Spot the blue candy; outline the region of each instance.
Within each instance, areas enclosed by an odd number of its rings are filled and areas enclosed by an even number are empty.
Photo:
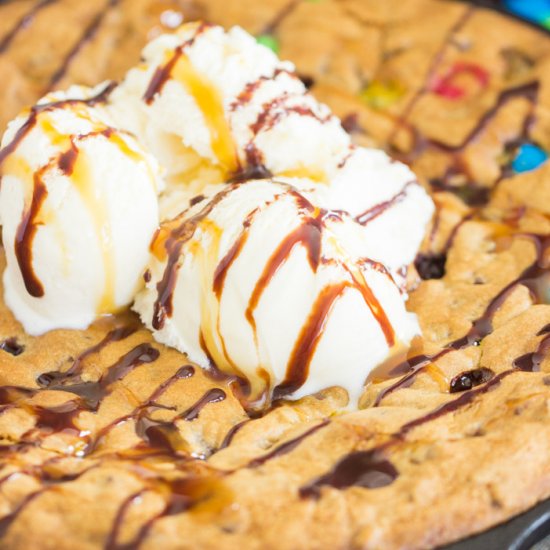
[[[544,23],[550,16],[550,0],[504,0],[504,6],[511,12],[522,17],[538,23]]]
[[[517,154],[512,163],[513,170],[517,173],[522,173],[536,169],[548,159],[548,154],[539,147],[533,144],[528,143],[521,145],[518,149]]]

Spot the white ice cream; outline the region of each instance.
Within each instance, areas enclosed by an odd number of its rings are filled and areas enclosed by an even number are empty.
[[[222,28],[193,22],[152,41],[144,49],[141,63],[127,74],[105,103],[75,101],[49,108],[36,108],[12,121],[4,137],[0,209],[8,266],[4,276],[6,302],[31,335],[55,328],[84,328],[100,314],[112,312],[135,301],[134,307],[157,340],[179,349],[204,368],[211,365],[249,381],[252,399],[296,398],[336,385],[346,388],[354,405],[371,370],[408,343],[419,331],[415,316],[406,312],[403,286],[405,269],[414,259],[435,207],[410,170],[380,151],[355,147],[329,108],[317,102],[294,73],[293,64],[282,61],[239,27],[226,32]],[[46,102],[89,97],[94,93],[79,88],[45,98]],[[159,218],[165,221],[156,234]]]
[[[294,73],[292,64],[279,61],[272,51],[256,43],[255,39],[237,26],[226,33],[221,27],[193,24],[182,26],[176,33],[161,36],[144,47],[142,64],[129,72],[125,80],[112,94],[109,108],[119,124],[135,133],[157,157],[166,170],[170,190],[161,197],[161,216],[166,219],[176,216],[192,197],[200,194],[207,184],[224,182],[236,172],[250,168],[250,163],[258,162],[275,176],[307,178],[313,181],[309,195],[322,208],[346,211],[363,225],[367,237],[365,255],[384,263],[395,272],[413,261],[433,211],[433,203],[408,167],[391,159],[382,151],[352,147],[349,137],[327,107],[317,102]]]
[[[207,197],[177,218],[163,225],[155,241],[150,280],[134,306],[157,340],[185,352],[191,360],[206,368],[211,360],[226,373],[239,375],[250,382],[253,398],[273,395],[297,398],[335,385],[345,387],[355,404],[370,370],[410,341],[419,329],[414,315],[407,312],[400,291],[383,266],[353,256],[363,247],[363,230],[350,217],[319,210],[289,185],[268,180],[257,180],[238,185],[219,185],[206,190]]]
[[[236,26],[226,33],[221,27],[192,24],[182,26],[176,33],[163,35],[149,43],[142,52],[143,63],[129,73],[111,97],[111,109],[119,124],[137,134],[165,167],[170,182],[187,183],[195,179],[197,165],[207,163],[219,169],[217,181],[225,181],[229,175],[248,165],[247,151],[257,150],[263,165],[274,174],[297,172],[322,177],[338,154],[344,154],[350,143],[349,137],[327,107],[316,102],[293,72],[294,66],[288,62],[281,62],[272,51],[257,43],[253,37]],[[152,86],[159,74],[164,75]]]
[[[353,148],[331,175],[329,184],[319,184],[293,179],[288,180],[300,188],[305,195],[322,208],[346,212],[362,227],[364,248],[362,255],[383,263],[395,274],[413,262],[425,234],[426,227],[434,212],[434,204],[411,170],[405,165],[392,159],[381,150],[362,148]]]
[[[157,193],[161,188],[157,163],[131,135],[113,129],[113,123],[100,105],[87,104],[84,100],[93,97],[101,91],[74,87],[67,93],[49,94],[32,110],[23,113],[10,123],[2,139],[0,206],[3,243],[7,258],[7,268],[4,273],[5,301],[28,333],[35,335],[56,328],[85,328],[99,315],[114,312],[130,304],[142,283],[142,275],[148,262],[150,241],[158,225]]]

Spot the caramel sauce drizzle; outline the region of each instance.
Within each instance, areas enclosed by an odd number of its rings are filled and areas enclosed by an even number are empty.
[[[448,402],[404,425],[390,437],[388,442],[369,450],[352,452],[345,456],[331,469],[300,489],[300,495],[304,498],[319,498],[323,487],[332,487],[340,490],[355,486],[374,489],[388,485],[396,479],[399,473],[387,456],[387,451],[404,440],[412,430],[468,406],[478,397],[498,387],[504,378],[520,371],[530,372],[539,370],[543,356],[550,350],[549,327],[544,327],[538,334],[543,336],[535,352],[521,356],[514,361],[514,367],[497,375],[475,388],[461,393],[459,397]],[[416,375],[429,362],[452,350],[479,344],[480,339],[492,332],[492,318],[517,284],[524,284],[535,293],[534,281],[548,270],[543,258],[550,245],[549,237],[540,235],[520,235],[532,239],[537,249],[537,260],[523,272],[520,277],[508,285],[491,301],[484,314],[476,321],[466,336],[454,342],[435,356],[416,356],[395,367],[393,374],[398,375],[408,371],[404,384],[412,383],[411,375]],[[147,537],[155,521],[163,517],[186,512],[207,496],[213,484],[191,475],[184,479],[172,481],[154,480],[168,495],[165,507],[162,512],[144,524],[136,536],[130,543],[123,545],[116,543],[129,506],[144,492],[139,491],[124,500],[116,516],[106,545],[109,550],[127,550],[138,547]],[[44,487],[26,496],[13,511],[0,520],[0,536],[4,535],[7,530],[27,505],[47,490],[54,490],[57,485],[75,480],[86,472],[53,478],[39,468],[33,474],[44,483]],[[66,429],[70,426],[77,402],[72,401],[61,407],[36,412],[40,428]],[[304,439],[328,423],[324,421],[299,437],[282,444],[266,455],[252,460],[248,465],[253,468],[262,466],[266,461],[291,451]],[[11,402],[18,403],[40,390],[5,387],[0,388],[0,403]],[[113,370],[106,378],[117,379],[130,367],[126,366]],[[232,437],[244,423],[239,423],[226,436],[229,445]],[[80,361],[100,349],[88,350],[80,355]],[[150,397],[151,402],[158,397],[159,388]],[[5,148],[0,154],[0,163],[6,155]],[[12,474],[0,480],[0,484],[5,482]],[[79,371],[79,365],[69,377]]]
[[[73,99],[38,105],[32,108],[30,115],[17,132],[13,140],[0,151],[0,166],[3,170],[15,173],[32,187],[30,206],[25,209],[16,236],[14,246],[16,256],[26,289],[32,297],[42,297],[44,293],[43,285],[34,271],[32,260],[33,243],[39,226],[43,223],[40,214],[48,193],[44,180],[45,173],[53,168],[54,164],[71,180],[88,209],[99,240],[104,267],[104,285],[102,295],[97,306],[98,314],[114,312],[115,308],[115,292],[116,268],[108,213],[104,204],[96,195],[90,171],[90,161],[79,146],[78,141],[96,135],[102,135],[118,147],[123,154],[137,161],[144,161],[142,155],[130,147],[123,138],[112,129],[92,120],[93,130],[86,135],[70,136],[59,134],[54,125],[47,116],[49,112],[69,106],[74,109],[77,116],[82,105],[94,105],[105,100],[115,85],[111,84],[96,96],[85,100],[77,100]],[[23,161],[15,155],[18,145],[38,123],[54,145],[65,150],[56,158],[34,173]],[[151,173],[152,181],[156,180]]]
[[[287,364],[285,379],[274,391],[274,398],[279,399],[301,387],[307,378],[310,364],[333,306],[346,288],[354,288],[360,293],[380,327],[390,349],[395,343],[394,330],[384,310],[367,283],[360,269],[354,270],[344,266],[352,280],[341,284],[327,287],[317,298],[296,342]],[[315,274],[321,260],[321,243],[325,212],[316,208],[290,186],[286,186],[285,192],[274,197],[292,195],[303,218],[300,224],[284,238],[268,260],[249,298],[245,316],[253,331],[255,342],[258,349],[258,340],[254,313],[265,290],[281,266],[286,262],[295,246],[299,244],[305,248],[310,268]],[[161,280],[157,285],[157,299],[154,306],[153,327],[159,330],[164,326],[166,318],[172,316],[172,302],[179,263],[185,245],[193,236],[199,224],[206,231],[205,220],[212,210],[234,190],[238,188],[238,184],[231,184],[211,200],[200,212],[188,219],[177,218],[161,229],[153,244],[157,256],[162,257],[158,249],[163,246],[169,258]],[[213,291],[217,303],[203,306],[200,338],[203,351],[213,365],[222,370],[235,373],[239,379],[246,378],[230,357],[219,329],[219,306],[227,273],[242,250],[247,240],[250,226],[261,209],[257,208],[250,212],[243,223],[243,228],[233,244],[214,269]],[[212,255],[217,256],[218,243],[215,233],[213,244],[209,247]],[[210,332],[215,325],[219,338],[219,345]],[[270,375],[265,371],[263,378],[269,390]],[[260,391],[256,382],[250,389],[255,396]]]
[[[107,86],[96,95],[86,99],[70,99],[35,105],[30,109],[30,113],[27,119],[21,126],[16,133],[12,141],[0,150],[0,168],[8,156],[14,153],[20,143],[35,126],[38,122],[38,118],[41,113],[63,108],[66,106],[77,106],[83,104],[93,106],[100,104],[106,101],[112,91],[116,86],[116,82],[110,82]]]
[[[168,80],[172,78],[179,82],[193,98],[202,114],[206,125],[209,130],[212,150],[227,175],[238,172],[239,166],[237,153],[230,126],[225,114],[222,96],[216,87],[202,74],[194,67],[185,52],[194,42],[199,35],[210,26],[203,23],[198,26],[195,35],[189,40],[176,48],[174,52],[168,55],[166,63],[157,69],[143,97],[144,101],[149,105],[153,102],[156,95],[160,93]]]
[[[196,214],[188,219],[179,217],[166,224],[157,234],[152,243],[153,254],[162,259],[163,255],[167,254],[167,264],[162,278],[157,285],[157,299],[154,305],[154,313],[152,323],[154,329],[161,330],[164,326],[166,317],[170,317],[173,312],[172,299],[177,277],[180,256],[184,246],[194,235],[201,221],[205,219],[215,207],[219,203],[234,189],[234,185],[229,185],[219,193]]]

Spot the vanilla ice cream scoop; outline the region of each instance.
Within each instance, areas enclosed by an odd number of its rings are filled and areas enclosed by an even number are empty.
[[[380,150],[359,147],[351,149],[330,174],[329,184],[322,184],[305,179],[293,179],[287,180],[299,188],[307,197],[322,208],[346,212],[363,228],[363,255],[382,263],[396,274],[414,261],[435,208],[431,198],[418,181],[414,173],[405,165],[390,158],[387,154]]]
[[[1,185],[0,194],[0,215],[3,243],[7,258],[7,267],[4,273],[5,301],[28,333],[35,335],[56,328],[85,328],[99,315],[113,313],[131,303],[142,282],[142,275],[148,261],[150,241],[159,223],[157,194],[162,186],[157,163],[130,134],[116,129],[101,104],[109,90],[103,86],[93,90],[75,87],[64,93],[50,94],[10,123],[3,137],[0,152]]]
[[[184,184],[196,193],[205,185],[253,174],[299,175],[323,179],[335,160],[346,151],[350,144],[350,138],[327,107],[317,102],[294,73],[294,66],[288,62],[281,62],[273,52],[256,42],[252,36],[236,26],[227,32],[220,27],[197,23],[183,25],[176,33],[162,35],[148,44],[142,52],[143,63],[130,71],[111,97],[109,108],[120,125],[135,133],[165,167],[168,183]]]
[[[218,185],[205,189],[205,198],[171,221],[162,224],[152,246],[153,254],[146,288],[138,295],[134,307],[157,340],[178,349],[205,369],[214,366],[228,374],[238,376],[249,383],[251,400],[285,397],[295,399],[331,386],[342,386],[349,392],[352,402],[356,401],[371,370],[410,341],[419,330],[415,316],[407,312],[400,291],[384,266],[367,258],[355,258],[355,251],[361,250],[363,235],[361,227],[347,215],[318,209],[291,185],[267,179],[238,184]]]

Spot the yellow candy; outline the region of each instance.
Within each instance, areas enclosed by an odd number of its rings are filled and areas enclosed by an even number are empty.
[[[406,91],[405,87],[400,83],[396,81],[391,81],[385,82],[374,80],[360,93],[360,96],[368,105],[377,110],[381,110],[387,108],[401,99]]]

